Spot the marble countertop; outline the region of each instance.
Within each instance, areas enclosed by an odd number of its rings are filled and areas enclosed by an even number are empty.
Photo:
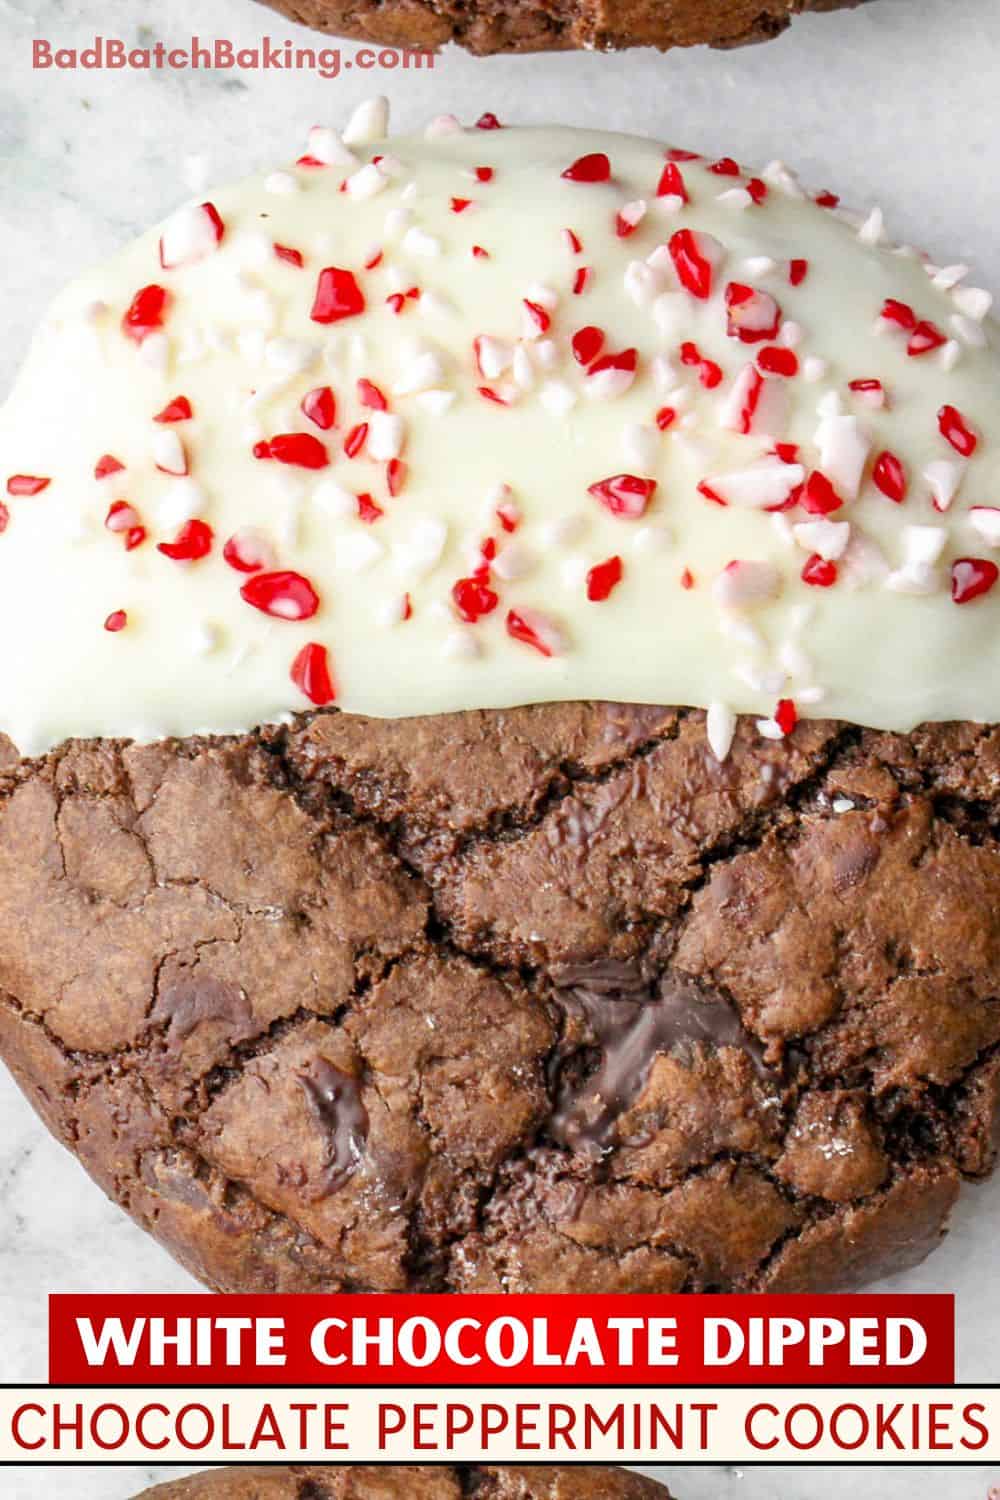
[[[580,55],[475,60],[448,50],[430,71],[365,73],[352,66],[355,49],[342,44],[343,71],[332,81],[301,72],[133,73],[32,71],[31,40],[41,36],[60,46],[85,46],[97,32],[136,45],[190,40],[193,8],[170,0],[0,0],[0,190],[4,249],[0,296],[0,398],[8,388],[33,326],[51,295],[80,267],[103,256],[187,195],[191,157],[203,162],[212,183],[296,153],[308,124],[340,121],[358,99],[377,91],[391,96],[396,128],[411,128],[444,109],[472,118],[488,108],[516,122],[562,121],[657,135],[688,147],[759,163],[781,154],[815,186],[833,186],[855,208],[880,203],[894,237],[922,246],[936,259],[968,261],[978,282],[1000,292],[995,152],[1000,133],[1000,6],[996,0],[879,0],[855,12],[804,18],[777,44],[727,53]],[[45,1380],[45,1296],[50,1291],[190,1291],[191,1279],[111,1205],[38,1124],[5,1073],[0,1090],[0,1382]],[[960,1377],[970,1382],[997,1380],[1000,1301],[993,1274],[1000,1215],[1000,1182],[965,1194],[947,1244],[925,1267],[890,1284],[895,1292],[954,1291],[958,1299]],[[728,1471],[710,1466],[675,1473],[682,1500],[816,1500],[844,1482],[860,1500],[982,1500],[1000,1475],[981,1468],[857,1470],[849,1476],[812,1466]],[[193,29],[250,47],[264,36],[308,44],[309,34],[247,0],[215,0]],[[58,1486],[75,1500],[125,1500],[164,1471],[76,1468]],[[7,1468],[0,1477],[5,1500],[42,1500],[53,1491],[52,1470]]]

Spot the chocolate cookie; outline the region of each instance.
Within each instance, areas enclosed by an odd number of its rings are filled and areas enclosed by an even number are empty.
[[[583,1466],[568,1468],[537,1467],[525,1468],[460,1465],[452,1467],[383,1466],[368,1468],[313,1466],[219,1469],[161,1485],[145,1492],[135,1500],[658,1500],[671,1500],[664,1485],[623,1470]]]
[[[454,0],[431,4],[429,0],[393,0],[388,4],[365,0],[360,5],[339,0],[267,0],[275,8],[296,21],[327,33],[399,47],[434,49],[453,41],[478,54],[574,49],[615,50],[638,45],[663,49],[700,44],[725,47],[768,40],[780,34],[797,14],[853,7],[863,0],[671,0],[666,6],[659,0],[570,0],[558,5],[536,0],[507,5],[495,1],[469,6]]]
[[[725,763],[710,753],[701,711],[572,704],[383,721],[326,710],[250,736],[137,745],[116,741],[71,742],[33,762],[9,755],[0,785],[0,1045],[37,1110],[107,1192],[210,1286],[229,1290],[792,1291],[844,1289],[917,1263],[939,1241],[962,1177],[984,1177],[994,1162],[1000,1063],[1000,859],[997,848],[1000,730],[943,724],[902,736],[812,720],[769,742],[744,717]]]

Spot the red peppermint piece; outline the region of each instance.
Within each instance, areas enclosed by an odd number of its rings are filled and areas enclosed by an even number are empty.
[[[809,475],[799,498],[802,507],[810,514],[826,515],[842,507],[843,501],[837,494],[830,480],[820,470],[815,470]]]
[[[953,601],[957,604],[965,604],[990,591],[996,583],[1000,571],[995,563],[990,560],[978,558],[961,558],[954,561],[951,571],[951,593]]]
[[[677,414],[675,409],[668,406],[664,406],[658,410],[655,416],[655,422],[657,427],[660,431],[664,431],[670,427],[676,419]]]
[[[117,500],[110,505],[104,521],[105,528],[113,532],[126,532],[132,527],[138,524],[139,516],[135,509],[129,502],[122,500]]]
[[[960,455],[969,458],[976,450],[979,439],[960,412],[954,406],[945,405],[938,412],[938,427],[941,434]]]
[[[127,623],[127,613],[123,610],[115,610],[108,615],[103,626],[104,630],[110,633],[116,633],[124,629]]]
[[[495,610],[499,602],[499,596],[483,580],[472,577],[458,580],[452,588],[452,597],[456,608],[461,618],[468,623],[475,623],[479,619]]]
[[[669,161],[677,163],[683,163],[697,161],[701,159],[700,154],[679,148],[670,148],[667,153],[667,157]]]
[[[851,391],[865,396],[884,396],[884,386],[880,380],[873,378],[860,378],[851,380],[848,384]]]
[[[371,270],[376,269],[382,262],[384,253],[380,248],[372,253],[368,260],[365,261],[365,270]]]
[[[358,380],[357,385],[358,396],[361,405],[369,409],[380,411],[387,411],[388,405],[385,397],[380,388],[368,380],[363,378]]]
[[[240,588],[241,597],[249,604],[272,617],[293,621],[303,620],[315,615],[319,607],[319,597],[309,580],[297,572],[283,571],[257,573]]]
[[[686,185],[682,174],[675,161],[668,161],[664,167],[656,191],[656,196],[675,196],[679,198],[686,204],[689,200]]]
[[[582,253],[583,247],[582,241],[576,232],[570,228],[566,228],[563,232],[569,243],[571,250],[576,254]]]
[[[473,245],[471,248],[471,253],[474,258],[489,258],[489,252],[483,247],[479,245]]]
[[[476,123],[476,128],[483,130],[497,130],[503,128],[495,113],[487,112],[480,116]]]
[[[717,175],[724,176],[738,176],[741,172],[738,164],[733,158],[725,157],[709,165],[708,170]]]
[[[769,294],[739,283],[729,283],[724,291],[727,310],[727,335],[746,343],[754,343],[774,339],[777,335],[781,320],[781,310],[777,302]]]
[[[608,477],[589,486],[588,492],[602,503],[613,515],[628,519],[637,519],[643,515],[655,492],[658,483],[654,480],[626,473]]]
[[[827,588],[836,583],[838,572],[835,562],[823,558],[817,553],[813,553],[809,558],[802,569],[801,576],[804,582],[813,586]]]
[[[774,454],[784,463],[789,465],[798,463],[799,448],[797,444],[784,442],[775,443],[774,450]]]
[[[572,353],[577,362],[584,366],[588,366],[596,359],[604,345],[605,335],[602,329],[593,325],[588,325],[576,331],[571,340]]]
[[[538,302],[525,298],[523,304],[532,322],[543,335],[551,328],[551,317],[547,309]]]
[[[712,264],[700,249],[697,235],[691,229],[680,229],[671,237],[668,247],[677,275],[683,287],[698,300],[708,300],[712,290]]]
[[[582,183],[600,183],[608,181],[611,176],[610,160],[606,154],[598,152],[581,156],[562,172],[562,177],[567,180]]]
[[[327,267],[320,272],[310,316],[312,320],[322,324],[328,324],[359,315],[365,311],[366,304],[364,296],[352,272],[343,268]]]
[[[796,286],[800,285],[805,279],[808,272],[809,264],[806,259],[799,258],[795,258],[789,261],[789,280],[791,285]]]
[[[473,200],[457,197],[452,197],[450,202],[452,213],[459,214],[470,208]]]
[[[404,487],[407,471],[407,465],[398,458],[391,458],[387,464],[387,487],[390,497],[394,498],[398,496]]]
[[[689,568],[685,567],[680,577],[680,583],[682,588],[688,591],[695,587],[695,577]]]
[[[592,268],[588,267],[580,267],[575,273],[572,290],[574,295],[582,295],[588,286],[592,278],[593,274]]]
[[[226,540],[223,549],[223,556],[226,563],[236,571],[249,574],[261,571],[271,563],[271,549],[263,539],[251,531],[237,532]]]
[[[6,530],[9,523],[9,511],[6,505],[0,502],[0,535]]]
[[[398,316],[404,310],[406,299],[403,293],[393,293],[386,297],[386,303],[392,310],[394,314]]]
[[[7,494],[13,497],[33,496],[45,490],[51,482],[50,477],[21,474],[9,476],[6,485]]]
[[[905,500],[907,492],[907,479],[904,465],[896,455],[887,450],[878,455],[873,468],[873,480],[877,488],[892,501],[898,504]]]
[[[112,455],[105,454],[96,462],[94,470],[94,479],[100,480],[109,476],[114,473],[124,471],[124,465]]]
[[[746,184],[746,190],[755,204],[762,204],[768,195],[768,188],[766,183],[762,179],[754,177],[749,179]]]
[[[362,422],[351,428],[344,439],[344,452],[347,457],[353,459],[362,451],[367,439],[369,428],[367,422]]]
[[[823,208],[829,209],[838,208],[840,201],[839,195],[833,193],[827,190],[824,190],[816,195],[814,200],[817,205]]]
[[[913,330],[917,323],[916,315],[910,306],[894,298],[887,298],[881,310],[881,317],[886,320],[892,322],[907,331]]]
[[[713,389],[719,385],[723,378],[723,373],[719,365],[703,356],[695,343],[686,340],[680,347],[680,355],[681,361],[684,365],[698,367],[700,383],[708,389]]]
[[[615,555],[596,565],[588,571],[586,582],[587,598],[593,602],[601,602],[607,599],[613,590],[621,581],[623,574],[623,564],[620,556]]]
[[[274,242],[273,247],[276,257],[301,269],[304,265],[304,259],[302,253],[297,249]]]
[[[176,397],[164,407],[153,419],[157,423],[166,424],[180,422],[191,419],[193,414],[191,403],[184,395]]]
[[[507,407],[509,404],[496,390],[489,386],[477,386],[477,393],[484,399],[496,405]]]
[[[721,507],[727,507],[728,503],[724,498],[705,481],[700,481],[696,486],[697,492],[713,503]]]
[[[128,552],[134,550],[146,540],[147,534],[146,529],[140,525],[128,528],[125,537],[125,550]]]
[[[358,519],[367,524],[372,524],[379,520],[384,515],[384,511],[375,501],[372,495],[366,491],[357,495]]]
[[[323,706],[334,701],[335,693],[330,671],[327,648],[320,644],[310,642],[303,646],[294,659],[290,671],[291,680],[310,701],[317,706]]]
[[[552,657],[554,653],[551,645],[535,628],[526,617],[514,610],[509,610],[506,619],[506,631],[514,639],[532,647],[546,657]]]
[[[277,435],[253,447],[254,456],[263,459],[272,459],[284,464],[316,470],[326,467],[329,462],[326,446],[312,435],[304,433],[290,433]]]
[[[494,176],[494,168],[486,166],[480,166],[475,169],[475,176],[477,181],[481,183],[487,183],[491,182]]]
[[[589,377],[608,371],[616,371],[634,374],[637,368],[638,358],[638,352],[634,347],[625,350],[601,356],[589,366],[587,373]]]
[[[799,361],[793,350],[777,346],[770,346],[760,350],[755,359],[760,370],[767,374],[791,378],[798,373]]]
[[[168,294],[164,288],[157,284],[150,284],[136,293],[122,319],[122,329],[125,334],[139,344],[153,331],[163,326],[163,316],[168,303]]]
[[[907,354],[911,357],[918,357],[943,346],[946,341],[946,336],[933,323],[924,320],[917,323],[912,332],[907,347]]]
[[[192,519],[183,524],[173,542],[158,544],[157,550],[172,560],[191,561],[203,558],[211,551],[213,536],[212,529],[204,522],[198,519]]]
[[[300,409],[306,417],[322,430],[328,430],[334,427],[336,419],[336,401],[330,386],[315,387],[305,394],[300,404]]]
[[[798,715],[795,703],[790,699],[783,699],[778,702],[774,715],[774,719],[778,726],[786,736],[792,733],[798,721]]]

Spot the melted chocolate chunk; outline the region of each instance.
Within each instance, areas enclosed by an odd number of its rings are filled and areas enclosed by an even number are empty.
[[[557,997],[566,1010],[579,1021],[601,1053],[600,1063],[583,1083],[562,1080],[548,1128],[554,1140],[576,1152],[599,1158],[613,1148],[618,1120],[642,1092],[657,1055],[674,1052],[687,1057],[698,1044],[714,1050],[733,1046],[746,1054],[761,1078],[776,1079],[765,1063],[760,1043],[746,1031],[737,1012],[726,1000],[708,999],[696,985],[668,976],[649,984],[635,965],[608,960],[586,965],[567,966],[557,973]]]
[[[306,1096],[311,1112],[324,1134],[326,1143],[326,1155],[318,1197],[328,1196],[342,1188],[356,1170],[363,1156],[369,1129],[369,1119],[357,1081],[319,1056],[311,1064],[308,1071],[298,1075],[298,1081]]]
[[[152,1013],[153,1022],[168,1022],[168,1041],[173,1047],[183,1043],[202,1022],[223,1021],[229,1023],[231,1041],[238,1041],[252,1035],[252,1011],[247,997],[238,986],[224,982],[209,974],[195,970],[183,974],[159,991]]]

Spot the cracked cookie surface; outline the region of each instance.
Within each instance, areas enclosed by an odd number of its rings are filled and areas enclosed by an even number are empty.
[[[903,737],[810,720],[783,742],[764,741],[742,720],[728,761],[714,761],[700,711],[575,703],[387,722],[325,711],[242,738],[155,743],[69,742],[45,759],[0,761],[0,1049],[31,1101],[104,1189],[208,1285],[225,1290],[679,1291],[844,1289],[919,1262],[939,1241],[962,1177],[986,1176],[994,1161],[1000,1067],[1000,730],[939,724]]]
[[[570,1468],[536,1467],[527,1468],[464,1465],[432,1467],[404,1466],[355,1467],[297,1466],[286,1468],[235,1468],[212,1471],[173,1481],[144,1492],[137,1500],[671,1500],[666,1488],[651,1480],[623,1470],[583,1466]]]
[[[485,0],[469,5],[458,0],[267,0],[273,7],[299,23],[336,35],[400,47],[433,49],[453,41],[478,54],[576,49],[609,50],[648,45],[662,50],[705,43],[722,48],[768,40],[780,34],[798,14],[854,7],[865,0],[525,0],[513,5]]]

